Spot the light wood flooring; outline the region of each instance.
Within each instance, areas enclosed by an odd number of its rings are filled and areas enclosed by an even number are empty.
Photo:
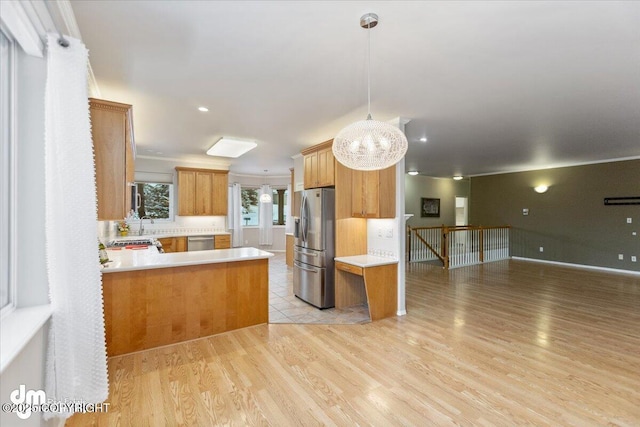
[[[281,324],[260,325],[199,340],[109,359],[111,409],[105,414],[82,414],[72,417],[66,425],[172,426],[253,425],[292,426],[323,425],[427,426],[431,425],[486,426],[534,425],[539,426],[640,426],[640,277],[511,260],[447,271],[433,266],[412,264],[407,271],[407,316],[356,325],[303,325]]]

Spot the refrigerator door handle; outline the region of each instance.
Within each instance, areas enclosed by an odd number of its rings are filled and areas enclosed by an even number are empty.
[[[307,201],[306,194],[303,193],[302,197],[301,208],[301,233],[303,242],[307,242],[308,222],[309,220],[307,212]]]
[[[305,271],[317,274],[319,272],[317,271],[312,269],[306,268],[302,266],[298,263],[296,261],[295,266],[298,268]]]
[[[308,253],[300,250],[296,248],[294,248],[294,252],[302,254],[306,256],[318,257],[318,254],[316,253]]]

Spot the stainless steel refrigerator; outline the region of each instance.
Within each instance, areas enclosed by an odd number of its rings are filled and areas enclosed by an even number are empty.
[[[300,210],[300,217],[295,218],[294,235],[295,239],[294,254],[294,269],[293,280],[294,294],[301,299],[319,308],[329,308],[335,306],[334,262],[335,232],[335,191],[331,188],[321,188],[302,191]]]

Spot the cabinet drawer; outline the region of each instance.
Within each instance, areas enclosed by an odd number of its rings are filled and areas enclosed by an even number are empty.
[[[339,270],[347,272],[361,276],[363,275],[363,268],[349,264],[337,261],[335,263],[336,268]]]
[[[231,246],[231,240],[229,235],[216,235],[214,239],[214,245],[215,249],[229,249]]]

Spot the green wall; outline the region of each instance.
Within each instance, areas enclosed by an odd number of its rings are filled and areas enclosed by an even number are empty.
[[[640,197],[640,160],[624,161],[514,173],[475,177],[471,178],[470,203],[470,223],[477,225],[511,225],[511,255],[522,257],[619,269],[640,271],[640,205],[614,206],[604,206],[603,199],[607,197]],[[540,184],[549,185],[549,190],[543,194],[536,193],[532,188]],[[524,208],[529,209],[529,215],[523,215]],[[624,254],[624,260],[618,260],[618,254]],[[631,262],[631,256],[636,256],[637,262]],[[631,218],[633,223],[627,224],[627,218]]]
[[[456,181],[452,179],[442,178],[436,178],[418,175],[413,177],[405,173],[405,213],[415,215],[407,221],[408,225],[415,227],[423,227],[444,225],[455,225],[455,197],[469,197],[469,180]],[[430,217],[421,217],[421,198],[440,198],[440,217],[436,218]]]

